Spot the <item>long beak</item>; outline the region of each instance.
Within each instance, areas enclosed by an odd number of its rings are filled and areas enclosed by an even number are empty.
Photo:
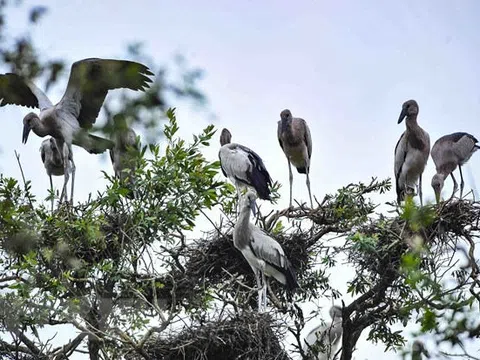
[[[406,110],[407,109],[403,108],[400,115],[398,120],[398,124],[399,124],[403,121],[406,116]]]
[[[250,202],[250,206],[254,217],[255,216],[256,216],[257,211],[257,207],[255,199],[251,199]]]
[[[435,191],[435,195],[437,206],[440,202],[441,191],[440,193],[440,191],[436,192],[438,191]]]
[[[31,130],[31,129],[26,123],[23,128],[23,132],[22,141],[23,144],[26,144],[29,134]]]

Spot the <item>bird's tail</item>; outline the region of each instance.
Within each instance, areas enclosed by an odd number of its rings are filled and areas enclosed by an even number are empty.
[[[87,152],[95,154],[99,154],[105,151],[114,147],[114,143],[110,140],[100,137],[86,133],[85,133],[76,137],[73,142],[76,145],[83,147]]]
[[[287,265],[285,270],[284,273],[286,280],[286,285],[287,291],[291,296],[295,291],[295,289],[299,288],[299,284],[298,283],[296,274],[294,269],[292,265],[288,259],[286,259],[286,265]]]
[[[306,167],[298,167],[296,168],[298,172],[298,173],[302,174],[306,174],[307,170]]]
[[[253,167],[251,178],[252,184],[256,191],[260,199],[266,200],[270,200],[270,192],[271,194],[270,186],[272,185],[272,181],[268,172],[264,169],[258,169],[257,167]]]

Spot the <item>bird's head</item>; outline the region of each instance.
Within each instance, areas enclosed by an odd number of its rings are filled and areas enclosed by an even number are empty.
[[[292,119],[292,115],[290,110],[288,109],[283,110],[280,114],[281,121],[282,120],[290,120]]]
[[[412,345],[412,359],[414,355],[415,356],[422,356],[419,354],[422,354],[426,356],[428,358],[430,358],[430,355],[426,349],[422,341],[418,340],[415,340]]]
[[[24,116],[23,123],[24,124],[23,131],[22,141],[25,145],[26,144],[30,131],[35,128],[38,123],[39,119],[38,115],[32,112]]]
[[[417,115],[419,111],[419,107],[417,102],[414,100],[409,100],[405,102],[404,102],[402,106],[402,110],[398,120],[398,125],[402,122],[405,117],[410,116]]]
[[[439,204],[440,200],[441,192],[443,188],[444,184],[444,180],[445,178],[442,174],[438,174],[438,173],[434,175],[432,179],[431,185],[434,190],[437,204]]]
[[[229,130],[225,128],[224,128],[221,133],[220,138],[220,142],[221,146],[224,146],[225,144],[229,144],[231,141],[232,136]]]
[[[342,317],[342,308],[339,306],[335,305],[330,308],[329,313],[332,319],[334,320]]]
[[[252,212],[255,217],[256,213],[256,200],[257,196],[253,191],[249,190],[242,196],[241,205],[242,212],[243,211],[252,211]]]

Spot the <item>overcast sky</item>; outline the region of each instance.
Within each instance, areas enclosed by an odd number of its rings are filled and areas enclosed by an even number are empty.
[[[440,136],[457,131],[465,131],[479,136],[480,94],[478,87],[480,80],[480,29],[478,24],[480,5],[479,0],[377,1],[370,0],[306,1],[144,1],[127,2],[117,1],[36,1],[49,7],[49,12],[34,32],[34,40],[45,56],[66,59],[71,62],[88,57],[121,57],[128,42],[144,41],[148,52],[160,63],[170,61],[175,53],[183,53],[192,65],[205,69],[206,75],[200,85],[210,100],[211,110],[217,115],[216,126],[230,128],[234,141],[249,146],[261,155],[273,179],[283,183],[281,207],[288,205],[288,166],[276,139],[276,128],[281,109],[289,108],[295,116],[304,118],[310,126],[313,142],[311,174],[312,192],[319,198],[350,182],[367,181],[374,175],[381,179],[393,176],[393,153],[395,145],[406,125],[397,123],[402,103],[409,99],[417,99],[420,109],[418,122],[430,135],[432,145]],[[22,119],[29,109],[12,107],[0,109],[4,129],[0,134],[0,173],[21,178],[13,150],[20,151],[26,177],[32,180],[34,192],[41,198],[47,197],[48,179],[38,154],[41,139],[32,134],[27,145],[21,145]],[[85,201],[88,194],[105,188],[100,169],[113,174],[111,166],[105,157],[91,155],[79,148],[73,148],[77,168],[76,197]],[[212,119],[185,105],[176,107],[182,137],[203,129]],[[399,359],[397,355],[361,341],[355,359]],[[9,12],[8,24],[13,33],[24,32],[27,17],[23,7]],[[472,188],[480,165],[480,156],[473,156],[464,172],[467,191]],[[424,199],[432,201],[431,177],[436,172],[431,158],[424,174]],[[294,198],[308,199],[304,176],[294,173]],[[59,101],[64,85],[50,94],[54,103]],[[212,160],[216,159],[218,148],[216,139],[213,148],[206,153]],[[394,187],[391,192],[377,199],[391,202],[395,197]],[[333,279],[338,282],[347,280],[349,272]],[[451,192],[451,180],[447,179],[444,194]],[[54,183],[60,187],[62,179],[56,178]]]

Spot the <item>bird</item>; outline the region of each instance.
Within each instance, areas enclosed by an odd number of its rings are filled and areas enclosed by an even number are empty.
[[[288,108],[280,112],[280,121],[278,121],[277,134],[279,143],[288,161],[290,193],[289,208],[292,208],[292,189],[293,177],[291,165],[295,166],[298,172],[302,174],[306,174],[306,183],[309,195],[311,208],[313,208],[313,203],[311,194],[309,172],[310,174],[310,169],[312,150],[312,140],[310,131],[308,125],[304,119],[292,117],[292,113]]]
[[[320,325],[311,330],[306,337],[304,341],[303,351],[306,355],[309,351],[314,351],[317,349],[312,349],[316,343],[320,344],[319,349],[316,355],[316,360],[328,360],[333,358],[337,350],[338,345],[343,332],[342,321],[342,308],[335,305],[330,308],[329,313],[332,319],[332,322],[324,325]]]
[[[231,142],[232,135],[228,129],[224,128],[221,133],[220,140],[221,147],[218,154],[221,165],[221,169],[224,176],[228,178],[236,186],[238,198],[240,200],[240,190],[244,190],[249,188],[255,190],[259,198],[265,200],[271,200],[271,192],[272,180],[261,158],[256,152],[245,146]]]
[[[255,216],[255,203],[256,195],[250,188],[241,198],[239,215],[233,231],[233,241],[235,248],[240,251],[251,267],[255,275],[258,293],[258,312],[266,311],[266,304],[267,300],[265,276],[273,277],[278,281],[285,286],[290,297],[299,285],[297,280],[295,271],[279,243],[262,230],[250,222],[250,214],[252,211]]]
[[[422,354],[426,356],[428,358],[430,358],[430,355],[428,351],[426,350],[424,345],[422,341],[418,340],[415,340],[412,345],[412,354],[411,359],[414,360],[422,360]]]
[[[53,194],[53,188],[52,175],[57,176],[63,176],[65,171],[64,167],[63,154],[63,150],[58,147],[56,139],[51,137],[42,141],[40,149],[41,157],[43,163],[50,181],[50,189]],[[60,203],[65,195],[66,200],[68,197],[65,192],[66,184],[63,186],[63,190],[60,196]],[[54,199],[52,196],[51,202],[51,206],[52,212],[54,207]],[[67,173],[72,170],[69,165],[67,168]],[[64,180],[68,182],[68,173]],[[73,182],[71,192],[73,193]],[[69,158],[70,156],[70,152],[68,152]],[[67,163],[70,164],[70,159]],[[64,142],[63,146],[66,146]]]
[[[422,174],[426,166],[430,152],[430,141],[429,134],[418,125],[417,118],[419,111],[418,103],[414,100],[409,100],[403,103],[401,113],[398,120],[399,125],[406,117],[406,129],[399,139],[396,145],[394,155],[395,160],[394,165],[394,169],[396,184],[397,202],[399,203],[404,200],[406,195],[414,195],[416,185],[418,180],[418,192],[421,206],[423,206],[422,187]]]
[[[133,61],[95,58],[88,58],[72,63],[67,87],[60,101],[54,106],[50,100],[43,91],[30,81],[14,73],[0,74],[0,107],[7,105],[17,105],[40,109],[40,114],[30,112],[24,117],[22,143],[27,143],[30,130],[40,137],[49,135],[55,138],[59,147],[63,149],[64,172],[65,180],[68,175],[68,162],[71,161],[72,181],[73,187],[75,176],[75,164],[73,160],[72,144],[82,147],[90,153],[98,154],[114,147],[113,141],[89,134],[88,130],[93,126],[109,90],[124,88],[137,91],[145,91],[152,81],[148,76],[154,74],[144,65]],[[66,191],[66,180],[64,182],[64,191]],[[70,200],[73,204],[73,193]]]
[[[431,184],[435,193],[437,204],[440,202],[440,198],[446,177],[451,176],[454,184],[452,196],[453,197],[458,188],[457,182],[452,172],[458,167],[461,179],[460,186],[460,198],[463,196],[464,182],[462,171],[462,167],[479,148],[478,141],[473,135],[465,132],[456,132],[451,134],[443,136],[436,141],[433,146],[431,151],[431,155],[436,167],[436,174],[433,176]]]
[[[121,127],[117,127],[114,132],[112,138],[115,146],[109,150],[110,157],[114,170],[115,176],[122,182],[128,178],[129,182],[129,185],[133,185],[134,173],[136,166],[134,154],[133,152],[139,152],[140,148],[137,142],[137,134],[132,128],[125,125]],[[129,169],[129,172],[124,170]]]

